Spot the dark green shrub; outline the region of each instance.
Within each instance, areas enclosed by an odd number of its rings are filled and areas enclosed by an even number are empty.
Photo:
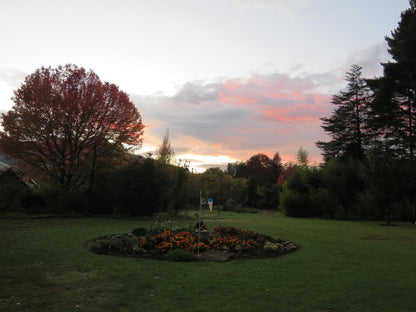
[[[259,185],[258,190],[259,198],[255,206],[259,209],[270,209],[275,210],[277,209],[279,205],[280,195],[280,188],[281,187],[276,184],[268,184],[270,185],[260,186]]]
[[[322,168],[316,168],[302,167],[298,168],[296,172],[288,181],[284,188],[281,198],[281,207],[286,215],[296,217],[306,217],[313,216],[340,219],[358,219],[364,216],[363,212],[359,204],[359,195],[362,191],[364,186],[362,179],[359,173],[361,165],[359,162],[347,161],[331,160]]]
[[[229,199],[225,201],[223,209],[227,211],[235,211],[238,205],[237,201],[236,201],[233,199]]]
[[[329,190],[325,188],[320,188],[322,189],[317,190],[311,194],[310,199],[313,206],[314,206],[313,211],[319,211],[321,216],[325,218],[338,218],[341,216],[338,214],[342,213],[342,208],[339,203],[337,199]]]
[[[185,204],[187,195],[186,192],[186,186],[188,179],[188,174],[189,172],[187,168],[178,167],[174,167],[170,169],[173,170],[171,180],[171,187],[169,191],[169,198],[168,196],[169,201],[167,205],[169,215],[173,216],[177,215],[179,210],[183,208]]]
[[[300,193],[293,190],[288,189],[283,192],[281,198],[282,206],[282,210],[286,216],[295,217],[306,217],[312,215],[311,210],[313,210],[309,195],[308,193]]]
[[[132,254],[135,246],[139,243],[139,238],[133,235],[125,234],[117,235],[107,236],[103,238],[97,239],[90,243],[90,251],[99,254],[126,254],[124,255]]]
[[[46,212],[46,204],[45,200],[41,194],[28,192],[22,196],[20,200],[23,208],[27,213],[32,214]]]
[[[141,236],[145,236],[147,232],[147,229],[142,227],[139,227],[135,228],[132,232],[134,235],[139,237]]]
[[[109,252],[109,244],[107,239],[98,239],[93,241],[92,241],[89,246],[90,251],[97,254],[108,254]]]
[[[70,192],[62,189],[58,186],[51,185],[47,185],[42,188],[39,192],[39,196],[43,198],[45,206],[45,212],[61,214],[74,213],[87,215],[89,207],[89,203],[88,199],[83,191],[79,190]]]
[[[193,254],[193,253],[186,250],[180,249],[174,249],[170,251],[163,257],[167,260],[170,261],[187,262],[194,261],[198,260],[197,256]]]
[[[380,144],[369,151],[361,171],[362,178],[365,186],[365,198],[371,207],[375,207],[383,214],[388,225],[391,220],[401,220],[411,221],[415,219],[416,185],[416,164],[414,160],[397,159],[392,151],[388,148]]]
[[[167,177],[164,171],[157,167],[152,159],[143,159],[116,170],[109,174],[107,178],[107,185],[105,189],[100,191],[107,200],[112,203],[115,213],[127,214],[134,216],[151,216],[156,212],[162,210],[162,206],[164,195],[168,192]]]
[[[364,183],[360,174],[361,166],[360,162],[352,160],[345,160],[343,161],[331,159],[322,170],[322,173],[324,181],[324,186],[328,191],[331,196],[335,199],[337,204],[332,206],[332,211],[327,211],[327,214],[337,219],[360,219],[360,210],[358,209],[359,195],[364,188]]]

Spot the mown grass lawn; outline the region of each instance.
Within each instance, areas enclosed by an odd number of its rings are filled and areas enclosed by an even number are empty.
[[[88,241],[107,234],[126,233],[138,226],[151,226],[149,221],[125,219],[54,219],[0,220],[0,311],[222,311],[325,311],[330,308],[334,311],[415,311],[416,275],[416,225],[399,223],[394,227],[380,226],[381,222],[332,221],[316,219],[297,219],[284,217],[280,214],[242,214],[223,212],[203,217],[209,228],[218,225],[229,225],[281,237],[295,243],[302,248],[298,251],[280,258],[255,260],[233,261],[224,263],[204,262],[184,263],[105,256],[93,254],[88,251]],[[196,219],[184,219],[176,223],[182,226],[194,225]]]

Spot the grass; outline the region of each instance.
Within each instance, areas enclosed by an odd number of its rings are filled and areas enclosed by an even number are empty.
[[[361,222],[287,218],[279,214],[243,214],[220,212],[203,218],[209,228],[218,225],[231,225],[281,237],[295,243],[302,248],[298,251],[280,258],[238,261],[224,263],[202,262],[172,262],[115,257],[92,254],[88,250],[88,241],[108,234],[126,233],[138,226],[150,226],[148,221],[128,219],[52,219],[0,220],[0,311],[208,311],[325,311],[330,308],[334,311],[415,311],[414,295],[416,288],[415,262],[416,256],[416,225],[401,223],[394,227],[380,226],[381,222]],[[195,223],[196,219],[187,217],[176,223],[180,226],[188,226]]]

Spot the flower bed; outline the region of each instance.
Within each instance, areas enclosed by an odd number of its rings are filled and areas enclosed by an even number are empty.
[[[119,248],[115,245],[114,237],[110,236],[96,240],[91,243],[91,251],[98,253],[111,254],[162,259],[173,250],[182,250],[192,255],[199,255],[205,252],[216,252],[227,253],[230,255],[225,259],[240,259],[264,257],[274,257],[283,255],[297,250],[297,247],[293,244],[278,238],[274,238],[268,235],[257,233],[250,230],[243,230],[232,227],[219,226],[214,228],[211,232],[199,228],[192,230],[165,230],[160,233],[137,231],[140,235],[126,234],[122,240],[118,234],[118,240],[124,245]],[[126,245],[132,246],[132,248],[125,248]],[[169,259],[174,258],[172,252]],[[130,238],[131,244],[126,243]],[[180,259],[184,258],[183,252]],[[106,250],[106,244],[108,244],[108,249]]]
[[[189,232],[173,232],[168,230],[160,234],[148,237],[143,237],[139,243],[136,249],[137,252],[141,252],[154,250],[160,253],[165,253],[170,250],[177,249],[183,249],[188,251],[193,252],[197,251],[199,245],[200,250],[206,251],[209,247],[209,246],[203,242],[198,243],[198,239],[195,233]]]

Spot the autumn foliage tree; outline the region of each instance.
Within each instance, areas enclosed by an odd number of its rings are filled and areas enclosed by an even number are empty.
[[[0,132],[0,151],[40,171],[49,178],[53,184],[58,184],[64,191],[73,191],[93,181],[96,161],[111,144],[118,148],[126,144],[133,146],[141,146],[142,140],[143,126],[141,116],[127,94],[120,90],[116,85],[101,81],[93,71],[87,71],[74,65],[67,65],[55,68],[43,67],[26,77],[24,82],[20,88],[14,92],[14,105],[8,113],[2,115],[3,120],[2,125],[4,130]]]

